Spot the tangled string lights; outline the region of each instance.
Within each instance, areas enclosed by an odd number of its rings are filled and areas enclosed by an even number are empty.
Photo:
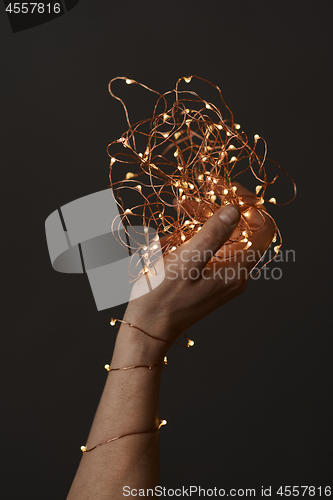
[[[275,230],[273,238],[275,257],[282,245],[281,234],[273,218],[264,207],[264,202],[280,206],[291,202],[296,197],[296,185],[289,175],[275,162],[267,159],[267,145],[265,140],[256,133],[252,146],[239,124],[235,123],[232,111],[226,104],[219,87],[195,75],[178,79],[174,89],[162,94],[134,80],[123,77],[113,78],[109,84],[109,93],[123,105],[129,129],[118,139],[109,144],[107,150],[110,157],[110,184],[119,207],[120,215],[113,223],[113,232],[122,226],[142,226],[144,232],[148,233],[150,227],[156,229],[163,242],[163,255],[171,252],[194,235],[217,209],[228,204],[237,205],[242,213],[237,229],[224,247],[224,251],[213,258],[226,260],[246,252],[252,244],[251,237],[264,225],[266,215],[273,221]],[[127,108],[123,100],[114,94],[112,88],[115,80],[122,80],[128,85],[138,85],[157,96],[152,116],[132,125]],[[292,180],[293,196],[288,202],[280,203],[273,197],[266,199],[267,188],[274,184],[279,175],[269,178],[265,164],[268,160]],[[190,84],[195,79],[203,81],[217,90],[223,107],[223,112],[214,104],[203,99],[193,90],[180,90],[181,83]],[[143,269],[135,277],[154,268],[154,253],[159,245],[148,244],[143,247],[142,257],[144,261]],[[244,196],[238,184],[246,172],[251,174],[256,180],[255,197]],[[254,208],[261,215],[262,225],[253,227],[251,223],[251,212]],[[121,168],[119,180],[114,180],[115,167]],[[118,237],[125,247],[129,246],[128,239]],[[259,145],[263,145],[263,153],[258,153]]]

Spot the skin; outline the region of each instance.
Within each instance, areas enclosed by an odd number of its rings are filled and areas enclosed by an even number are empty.
[[[209,256],[218,253],[231,236],[237,234],[240,215],[239,209],[230,205],[216,211],[207,221],[199,232],[163,259],[165,277],[162,283],[147,294],[129,302],[124,319],[148,333],[168,341],[160,341],[124,324],[119,329],[110,367],[115,368],[136,365],[151,365],[162,361],[172,343],[192,325],[215,309],[241,294],[246,289],[247,277],[245,272],[236,275],[241,266],[251,271],[254,262],[212,262]],[[123,487],[127,485],[132,489],[153,488],[158,484],[159,463],[158,454],[158,432],[127,436],[83,454],[79,467],[66,500],[103,500],[124,498]],[[158,404],[160,380],[163,364],[151,368],[139,368],[110,372],[98,407],[86,445],[88,449],[113,437],[125,434],[156,429],[159,423]],[[274,226],[267,215],[252,209],[250,222],[259,229],[254,234],[251,249],[262,254],[270,243],[274,233]],[[240,194],[244,197],[249,196],[247,201],[252,203],[257,199],[252,193],[237,185]],[[183,205],[182,210],[189,212],[197,211],[198,217],[205,215],[195,206]],[[227,280],[215,276],[218,269],[224,278],[231,268],[235,271],[235,277]],[[189,278],[195,267],[200,275],[196,280]],[[200,256],[200,261],[194,261],[194,256]],[[140,279],[134,286],[140,287]]]

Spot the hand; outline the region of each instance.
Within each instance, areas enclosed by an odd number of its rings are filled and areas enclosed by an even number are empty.
[[[181,209],[201,220],[207,219],[201,230],[157,263],[157,272],[161,272],[161,268],[164,264],[165,277],[162,283],[147,294],[129,302],[124,319],[153,335],[174,341],[193,324],[215,309],[244,292],[248,281],[248,274],[255,264],[253,255],[257,256],[257,261],[270,243],[274,234],[274,225],[263,207],[254,207],[258,200],[255,195],[236,183],[237,194],[242,197],[245,205],[240,207],[243,212],[251,206],[248,217],[240,219],[241,213],[237,207],[229,205],[217,210],[212,217],[194,203],[185,202]],[[233,242],[245,228],[244,224],[249,224],[253,232],[251,237],[252,246],[244,252],[245,243]],[[226,257],[226,249],[229,255],[238,254],[238,258],[220,261]],[[167,350],[170,346],[161,344],[161,349]],[[140,279],[135,285],[140,287]],[[251,259],[246,258],[251,254]]]

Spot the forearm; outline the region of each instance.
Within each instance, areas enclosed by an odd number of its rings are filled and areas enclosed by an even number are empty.
[[[160,380],[163,364],[163,360],[169,345],[148,337],[138,330],[122,325],[119,331],[110,368],[112,369],[136,365],[145,365],[144,367],[115,371],[110,371],[86,445],[87,450],[111,438],[131,433],[149,431],[157,429],[159,424],[158,409],[158,401]],[[101,446],[90,452],[84,453],[67,500],[101,499],[123,498],[122,491],[123,486],[128,485],[132,488],[152,488],[158,484],[158,431],[147,433],[130,435]],[[151,369],[145,367],[155,364]]]

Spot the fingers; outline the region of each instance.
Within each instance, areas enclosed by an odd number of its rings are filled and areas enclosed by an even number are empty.
[[[190,267],[194,263],[199,270],[204,268],[209,261],[213,256],[230,237],[233,231],[239,222],[240,214],[238,208],[232,205],[228,205],[215,212],[202,227],[193,237],[182,245],[177,252],[182,262],[187,262]]]

